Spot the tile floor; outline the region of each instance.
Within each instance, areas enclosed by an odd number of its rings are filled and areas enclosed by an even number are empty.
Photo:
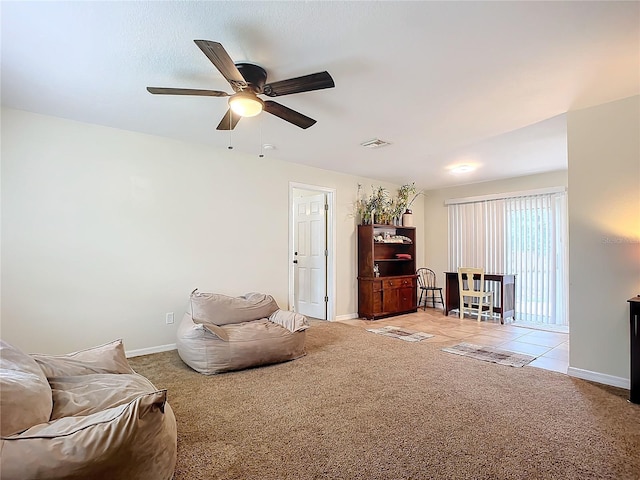
[[[503,326],[498,319],[478,321],[474,318],[466,317],[460,320],[457,316],[457,311],[445,317],[440,309],[428,308],[424,312],[421,307],[416,313],[409,314],[372,321],[360,319],[342,320],[341,323],[367,328],[379,327],[388,325],[402,327],[432,334],[435,336],[425,341],[448,346],[463,342],[486,346],[493,346],[503,349],[537,356],[538,357],[526,366],[550,370],[566,374],[568,369],[569,351],[569,337],[567,333],[537,330],[518,326],[518,322],[507,321]]]

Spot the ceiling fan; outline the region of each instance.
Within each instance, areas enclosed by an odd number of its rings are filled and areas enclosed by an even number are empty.
[[[148,91],[153,94],[209,96],[218,97],[229,97],[229,108],[217,127],[217,130],[233,130],[241,117],[248,117],[259,115],[263,110],[299,127],[305,129],[315,124],[315,120],[276,102],[269,100],[264,101],[257,95],[262,94],[270,97],[274,97],[334,87],[334,82],[330,74],[326,71],[266,84],[267,74],[264,68],[251,63],[234,63],[231,58],[220,43],[206,40],[195,40],[196,44],[230,84],[235,93],[229,94],[223,91],[211,90],[155,87],[147,87]]]

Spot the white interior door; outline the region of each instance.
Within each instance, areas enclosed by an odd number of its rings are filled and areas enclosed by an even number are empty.
[[[326,195],[322,193],[305,196],[294,197],[294,291],[295,311],[307,316],[326,320],[327,263],[326,204]]]

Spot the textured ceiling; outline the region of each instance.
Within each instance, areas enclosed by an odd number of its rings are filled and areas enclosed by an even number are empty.
[[[277,146],[265,153],[268,157],[399,183],[413,181],[428,189],[567,168],[565,112],[634,95],[640,93],[640,2],[209,2],[1,2],[2,19],[2,102],[4,106],[90,123],[207,144],[225,149],[231,140],[236,151],[258,155],[261,142]],[[215,89],[231,92],[230,86],[194,43],[194,38],[221,42],[234,61],[250,61],[266,68],[269,82],[326,70],[334,77],[336,88],[279,97],[277,101],[319,121],[304,131],[269,114],[242,120],[231,134],[214,130],[227,108],[227,98],[154,96],[145,91],[147,86]],[[477,171],[464,175],[452,175],[450,167],[463,163],[477,165]],[[358,144],[377,137],[393,144],[373,151]]]

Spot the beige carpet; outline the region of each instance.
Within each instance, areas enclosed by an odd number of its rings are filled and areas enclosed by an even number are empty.
[[[169,389],[169,401],[177,415],[179,439],[176,479],[300,480],[313,479],[640,479],[640,406],[627,403],[628,391],[606,387],[533,367],[512,368],[441,352],[441,346],[425,340],[411,343],[367,332],[362,328],[340,324],[314,321],[307,335],[307,356],[287,363],[207,377],[188,369],[175,351],[130,359],[133,367],[160,387]]]

